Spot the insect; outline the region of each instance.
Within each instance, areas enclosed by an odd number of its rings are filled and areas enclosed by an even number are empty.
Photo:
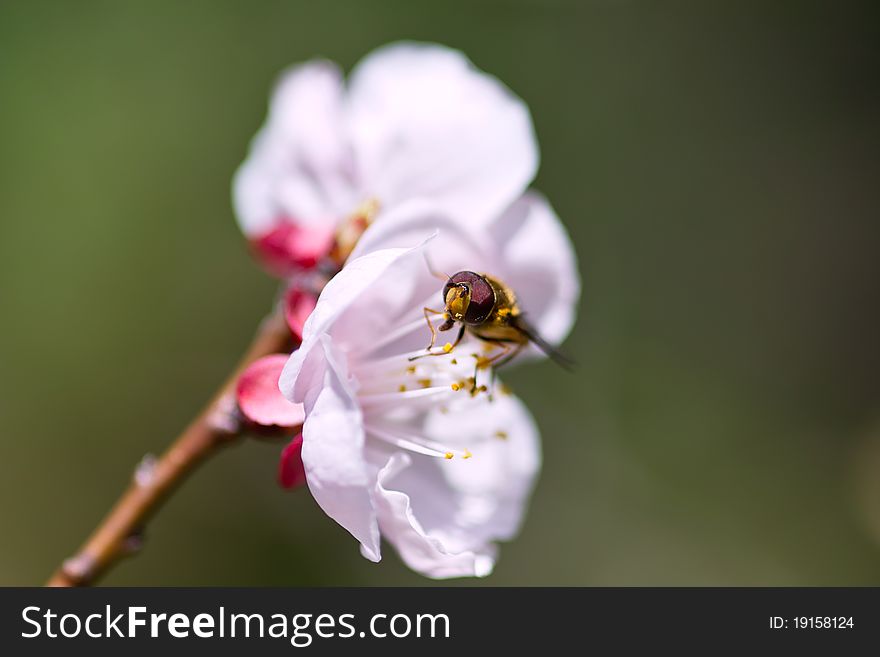
[[[518,304],[514,291],[498,279],[487,274],[480,274],[470,271],[460,271],[447,278],[442,293],[444,307],[443,311],[424,307],[424,316],[431,332],[430,342],[426,350],[430,353],[410,357],[410,360],[449,353],[459,344],[467,332],[487,344],[500,347],[501,352],[490,357],[477,357],[477,370],[492,367],[493,377],[496,369],[509,362],[531,342],[537,346],[555,362],[568,369],[572,368],[573,362],[543,339],[526,320]],[[438,332],[452,329],[457,323],[460,327],[456,339],[445,345],[442,352],[432,352]],[[431,320],[436,315],[443,315],[444,321],[435,329]]]

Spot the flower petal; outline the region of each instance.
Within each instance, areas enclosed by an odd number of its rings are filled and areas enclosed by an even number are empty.
[[[334,231],[331,225],[319,225],[309,226],[297,224],[286,218],[279,218],[277,224],[268,232],[252,240],[254,250],[267,269],[278,277],[288,276],[302,269],[312,269],[330,253],[334,240]]]
[[[446,414],[435,409],[428,417],[424,428],[425,436],[432,440],[455,435],[458,443],[473,452],[472,458],[436,463],[448,486],[458,494],[457,523],[467,530],[459,539],[464,541],[464,545],[473,547],[473,542],[510,539],[517,533],[541,465],[540,435],[533,418],[521,400],[511,394],[499,393],[490,403],[485,397],[475,400],[465,400],[458,406],[451,406]]]
[[[491,252],[492,245],[489,241],[489,234],[472,223],[453,218],[436,203],[417,199],[402,204],[394,210],[382,215],[381,220],[371,224],[360,238],[350,257],[351,260],[374,251],[391,248],[411,248],[435,234],[425,250],[430,252],[431,264],[443,268],[469,266],[485,266],[486,254]],[[423,258],[418,264],[419,274],[431,275]]]
[[[252,142],[249,155],[237,172],[233,184],[234,204],[242,231],[252,239],[267,234],[283,222],[334,225],[354,201],[352,160],[343,129],[342,110],[343,85],[341,72],[334,64],[324,61],[314,61],[292,68],[283,75],[274,91],[267,120]]]
[[[360,541],[364,555],[373,562],[381,559],[378,525],[370,494],[376,476],[367,463],[364,454],[364,435],[361,411],[348,383],[343,364],[338,360],[328,340],[320,340],[319,348],[313,349],[307,364],[309,370],[304,378],[312,384],[305,392],[306,419],[303,428],[302,458],[310,491],[321,508]]]
[[[304,414],[302,405],[291,403],[281,393],[278,386],[279,377],[289,357],[287,354],[271,354],[255,361],[240,375],[236,389],[238,406],[244,416],[250,421],[263,426],[293,427],[303,423]]]
[[[545,198],[537,192],[529,191],[513,204],[490,225],[489,232],[498,254],[497,259],[504,265],[504,272],[499,274],[514,291],[523,310],[543,338],[553,344],[559,344],[568,334],[574,321],[577,302],[580,295],[580,279],[573,245],[562,224]]]
[[[295,285],[291,285],[284,295],[284,312],[286,321],[291,332],[294,338],[298,343],[302,342],[303,331],[304,325],[310,315],[314,310],[317,300],[314,295],[301,289]]]
[[[494,564],[494,550],[490,549],[480,553],[469,551],[457,553],[447,551],[442,542],[426,533],[414,514],[410,497],[407,493],[389,488],[389,484],[397,474],[411,467],[411,457],[404,453],[398,452],[393,454],[379,473],[376,486],[376,505],[382,533],[395,547],[401,557],[410,568],[426,576],[434,578],[445,578],[489,575]]]
[[[487,222],[520,194],[535,175],[538,163],[538,150],[527,106],[495,78],[477,70],[461,52],[430,44],[401,43],[383,47],[366,57],[350,75],[348,123],[364,194],[378,198],[384,207],[417,197],[429,199],[461,221]]]
[[[342,314],[356,306],[356,314],[363,313],[363,321],[369,321],[369,317],[381,316],[386,308],[383,303],[398,305],[395,295],[364,295],[369,288],[374,287],[380,292],[392,288],[391,284],[379,286],[379,282],[397,262],[418,252],[422,244],[409,248],[395,248],[376,251],[351,261],[326,285],[319,298],[316,306],[303,327],[303,342],[300,348],[293,353],[282,373],[280,384],[282,391],[289,400],[299,402],[304,401],[308,385],[300,374],[311,352]],[[390,278],[398,286],[397,293],[406,286],[406,279]],[[349,337],[352,341],[361,333],[371,337],[371,331],[352,332]],[[352,346],[346,343],[345,336],[340,336],[339,345],[344,348]]]
[[[281,486],[286,489],[290,489],[298,487],[306,483],[306,476],[301,456],[302,447],[303,441],[302,434],[298,434],[282,451],[279,463],[278,479]]]
[[[493,541],[511,539],[518,531],[540,464],[539,436],[531,416],[520,401],[511,396],[501,396],[491,403],[469,399],[445,413],[432,412],[426,423],[424,435],[430,439],[449,441],[452,436],[462,445],[471,445],[472,458],[447,460],[397,453],[379,473],[375,501],[382,533],[410,567],[430,577],[478,576],[488,574],[494,563],[496,550]]]

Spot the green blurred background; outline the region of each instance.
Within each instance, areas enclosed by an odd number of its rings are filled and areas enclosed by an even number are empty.
[[[276,286],[249,258],[230,211],[230,178],[264,116],[269,89],[282,67],[320,54],[349,67],[377,45],[401,38],[439,41],[459,48],[521,95],[532,109],[544,159],[536,184],[550,197],[576,243],[585,284],[580,320],[566,347],[581,365],[572,376],[547,363],[519,368],[507,377],[536,414],[544,437],[545,466],[520,538],[504,547],[496,572],[483,585],[789,585],[880,584],[880,225],[880,22],[870,3],[453,2],[2,2],[0,18],[0,584],[38,584],[78,546],[120,492],[141,455],[164,448],[224,377],[272,301]],[[274,480],[279,446],[249,441],[197,473],[152,523],[145,552],[114,570],[107,585],[358,585],[427,583],[403,567],[390,548],[379,566],[362,559],[353,540],[318,509],[306,492],[281,492]]]

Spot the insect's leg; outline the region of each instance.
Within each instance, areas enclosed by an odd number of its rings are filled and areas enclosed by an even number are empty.
[[[508,351],[495,357],[490,361],[492,367],[490,383],[490,387],[494,390],[494,386],[496,377],[496,373],[498,369],[509,362],[519,354],[525,347],[527,343],[521,343],[512,348],[508,348]]]
[[[480,369],[491,369],[491,377],[490,382],[494,382],[494,369],[493,364],[508,355],[512,349],[507,342],[483,339],[485,342],[494,346],[498,346],[504,351],[490,358],[482,357],[478,356],[476,362],[471,393],[474,394],[478,391],[477,382],[477,374]]]
[[[489,387],[490,391],[488,399],[492,399],[492,393],[495,389],[495,379],[498,369],[510,362],[525,348],[527,343],[524,342],[512,347],[509,342],[497,342],[505,350],[487,360],[478,363],[484,367],[492,368],[489,377]]]
[[[444,347],[444,353],[451,353],[456,346],[460,343],[465,333],[466,325],[462,323],[458,334],[454,342],[450,345],[448,349]]]
[[[462,323],[460,327],[459,332],[454,342],[450,345],[448,349],[445,346],[442,351],[434,352],[430,352],[430,350],[433,346],[434,340],[433,335],[431,344],[428,348],[429,353],[409,357],[408,361],[411,361],[430,356],[442,356],[452,352],[452,351],[461,341],[465,333],[466,325]]]
[[[426,307],[422,310],[424,310],[424,316],[427,324],[431,332],[431,339],[429,344],[426,350],[430,351],[431,348],[433,348],[436,338],[436,331],[431,321],[430,315],[437,315],[444,314],[444,311],[437,311]]]

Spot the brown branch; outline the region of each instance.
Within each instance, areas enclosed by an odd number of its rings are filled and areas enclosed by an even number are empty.
[[[252,361],[269,354],[290,350],[290,333],[280,312],[275,312],[263,322],[247,352],[234,372],[219,390],[211,401],[159,459],[145,458],[137,468],[132,483],[77,554],[64,561],[48,581],[47,586],[69,587],[90,585],[124,557],[138,550],[145,524],[175,489],[195,467],[225,446],[231,444],[244,433],[245,429],[237,410],[235,393],[238,376]]]

